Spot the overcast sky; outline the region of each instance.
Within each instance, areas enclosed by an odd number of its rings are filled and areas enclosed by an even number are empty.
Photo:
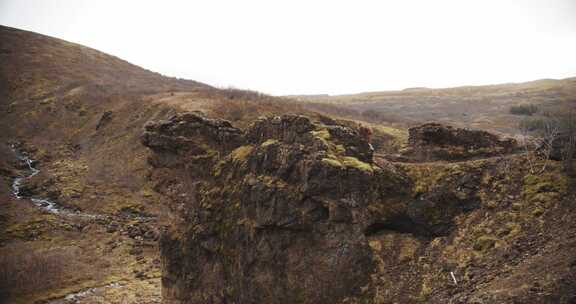
[[[327,93],[338,94],[422,86],[437,87],[524,81],[545,78],[576,77],[576,0],[442,0],[336,1],[293,0],[287,1],[261,0],[151,1],[25,0],[0,0],[0,24],[33,31],[89,46],[166,75],[196,80],[214,85],[252,89],[278,95]]]

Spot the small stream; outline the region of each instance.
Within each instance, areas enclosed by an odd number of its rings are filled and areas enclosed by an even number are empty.
[[[63,206],[55,201],[50,199],[27,194],[23,191],[24,183],[29,179],[39,174],[40,170],[37,167],[38,162],[32,158],[31,154],[20,148],[18,144],[9,145],[21,163],[26,165],[26,171],[25,175],[14,178],[12,185],[12,192],[17,199],[25,200],[29,200],[37,207],[46,212],[63,216],[69,217],[97,219],[110,218],[115,217],[110,215],[92,214],[77,211]],[[46,304],[68,304],[75,303],[91,296],[97,295],[108,289],[115,288],[120,288],[124,286],[119,283],[115,282],[106,285],[84,289],[74,293],[72,293],[60,298],[47,301]],[[152,220],[156,217],[152,216],[132,216],[132,218],[145,221]]]
[[[24,182],[40,173],[40,170],[36,168],[37,162],[26,151],[20,150],[16,144],[10,145],[17,158],[22,164],[26,164],[28,171],[25,176],[16,177],[12,184],[12,191],[17,199],[27,199],[34,203],[37,207],[46,212],[63,216],[70,216],[86,218],[105,218],[109,216],[99,215],[84,213],[67,209],[56,202],[50,199],[33,196],[28,196],[23,193],[22,189]],[[84,289],[74,293],[69,294],[61,298],[51,300],[44,303],[51,304],[70,304],[75,303],[87,297],[101,293],[107,289],[112,288],[119,288],[123,286],[116,282],[102,286]]]
[[[38,162],[31,157],[29,153],[21,149],[16,144],[9,145],[20,162],[26,164],[29,173],[24,176],[16,177],[12,184],[12,192],[17,199],[27,199],[34,203],[37,207],[46,212],[63,216],[78,217],[96,219],[100,219],[113,218],[114,216],[99,214],[92,214],[79,211],[68,208],[59,204],[55,201],[45,198],[25,195],[22,190],[24,182],[40,173],[40,170],[36,168]],[[156,217],[152,215],[132,215],[131,218],[143,221],[147,221],[155,219]]]
[[[23,194],[22,187],[24,182],[40,173],[40,170],[36,168],[37,161],[33,160],[27,152],[20,149],[14,144],[10,145],[17,158],[21,163],[25,163],[28,169],[29,173],[25,176],[16,177],[12,184],[12,191],[17,199],[27,199],[34,203],[38,207],[42,210],[50,213],[68,216],[91,218],[105,218],[108,216],[102,215],[90,214],[67,209],[56,202],[47,198],[43,198],[34,196],[27,196]]]
[[[123,286],[119,283],[115,282],[116,283],[111,283],[103,286],[97,287],[89,288],[73,293],[69,294],[62,298],[54,300],[49,301],[45,304],[69,304],[76,303],[81,300],[89,296],[96,295],[103,292],[108,289],[115,288],[120,288]]]
[[[25,197],[22,193],[22,185],[24,181],[33,177],[37,175],[40,171],[35,166],[35,161],[29,157],[28,153],[18,150],[14,144],[11,147],[15,154],[18,160],[26,164],[30,172],[27,176],[15,178],[12,184],[12,191],[16,198],[21,199],[30,199],[35,205],[48,212],[57,214],[62,212],[63,210],[58,204],[48,199],[39,198],[35,197]]]

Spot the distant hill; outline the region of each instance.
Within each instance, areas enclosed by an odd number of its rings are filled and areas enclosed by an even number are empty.
[[[355,112],[356,116],[382,123],[391,123],[402,126],[410,126],[424,122],[440,122],[465,127],[483,129],[506,133],[516,133],[518,122],[525,117],[510,114],[510,107],[521,105],[537,105],[542,112],[550,111],[565,105],[576,105],[576,78],[568,78],[563,80],[545,79],[528,82],[481,86],[468,86],[440,89],[418,88],[411,88],[399,91],[392,91],[370,92],[348,95],[327,96],[323,95],[300,96],[296,99],[312,104],[311,107],[318,109],[329,108],[334,112],[335,108],[339,108],[344,112]]]

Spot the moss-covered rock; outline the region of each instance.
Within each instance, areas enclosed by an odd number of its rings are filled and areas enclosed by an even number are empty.
[[[410,194],[410,181],[391,167],[381,168],[372,161],[370,145],[358,137],[356,131],[340,126],[324,126],[302,116],[285,115],[260,119],[243,132],[234,149],[222,150],[210,169],[215,174],[207,176],[195,171],[197,167],[177,169],[169,163],[163,163],[178,176],[195,176],[195,187],[185,188],[173,199],[186,205],[182,223],[174,227],[162,239],[162,253],[166,263],[164,270],[164,294],[167,301],[199,303],[212,299],[217,302],[302,303],[330,303],[361,292],[360,287],[367,283],[373,271],[371,253],[364,235],[368,227],[374,224],[377,215],[368,206],[378,204],[380,212],[407,201]],[[147,128],[143,143],[150,146],[155,153],[154,158],[164,158],[182,148],[172,145],[176,142],[196,147],[201,143],[211,147],[219,146],[216,138],[175,135],[169,128]],[[176,122],[182,119],[177,117],[171,121],[163,122],[165,126],[177,125],[184,131],[191,122]],[[202,151],[188,149],[186,153],[173,161],[179,163]],[[406,249],[403,255],[406,260],[413,256],[413,250]],[[222,134],[221,130],[213,130],[212,134]],[[302,271],[311,267],[315,268],[313,272]],[[166,143],[167,147],[159,146],[160,141]],[[171,193],[169,188],[159,190]],[[197,133],[208,133],[199,129]]]

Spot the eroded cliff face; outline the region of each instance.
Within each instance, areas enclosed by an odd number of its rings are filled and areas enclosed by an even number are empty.
[[[559,245],[576,249],[576,241],[561,231],[576,231],[571,219],[569,180],[562,178],[555,164],[550,164],[546,175],[536,176],[529,173],[522,158],[514,156],[457,163],[420,164],[394,163],[374,159],[371,147],[355,129],[337,125],[325,125],[303,116],[289,115],[261,118],[242,131],[226,121],[206,118],[202,113],[182,113],[165,120],[147,123],[141,142],[152,150],[149,161],[154,168],[150,176],[156,190],[171,199],[174,216],[173,226],[166,229],[161,239],[163,299],[165,303],[482,303],[505,303],[530,299],[535,303],[568,303],[575,288],[569,281],[575,277],[576,251],[554,249]],[[556,273],[552,276],[532,269],[540,263],[549,263]]]
[[[154,151],[149,162],[156,168],[157,190],[170,196],[182,215],[183,222],[165,234],[161,243],[164,262],[164,296],[167,303],[203,303],[207,301],[249,303],[331,303],[359,293],[368,282],[374,269],[374,261],[366,236],[384,228],[415,231],[424,234],[442,233],[446,228],[441,221],[450,219],[429,218],[412,204],[410,180],[391,166],[380,166],[373,163],[371,146],[355,130],[342,126],[313,123],[308,117],[288,115],[265,118],[256,121],[245,131],[234,128],[227,121],[208,119],[197,113],[185,113],[164,121],[149,123],[143,136],[143,143]]]
[[[150,158],[155,167],[178,172],[182,179],[159,186],[160,191],[170,195],[181,206],[184,222],[177,229],[166,232],[161,242],[164,265],[163,292],[166,303],[299,303],[329,303],[360,292],[360,288],[367,284],[373,264],[371,252],[364,235],[369,227],[379,218],[377,205],[382,204],[402,204],[409,188],[409,180],[390,169],[380,168],[372,162],[372,151],[369,144],[361,140],[355,131],[344,127],[315,124],[305,117],[289,115],[262,119],[255,122],[244,133],[224,121],[207,119],[198,114],[186,113],[165,121],[148,124],[142,141],[156,153]]]

